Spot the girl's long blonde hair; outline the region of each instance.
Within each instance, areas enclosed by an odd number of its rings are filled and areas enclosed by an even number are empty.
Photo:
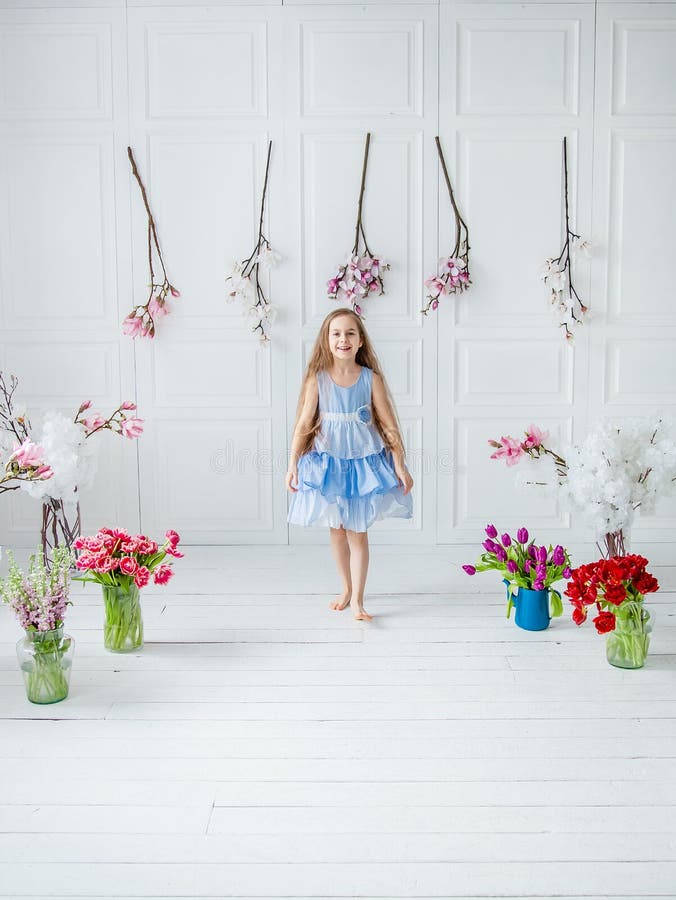
[[[391,393],[383,374],[378,358],[360,317],[348,308],[338,308],[327,315],[320,328],[306,370],[301,388],[296,414],[294,430],[298,423],[304,404],[308,381],[312,376],[316,376],[321,371],[328,371],[333,367],[334,359],[330,349],[329,338],[330,324],[336,317],[346,315],[352,317],[358,330],[361,343],[356,355],[356,364],[370,368],[373,373],[380,375],[383,380],[391,415],[397,430],[396,434],[391,434],[381,420],[375,408],[372,409],[373,421],[386,446],[391,450],[395,448],[403,447],[399,423]],[[307,453],[313,446],[314,440],[321,427],[318,404],[310,428],[305,435],[299,451],[300,455]]]

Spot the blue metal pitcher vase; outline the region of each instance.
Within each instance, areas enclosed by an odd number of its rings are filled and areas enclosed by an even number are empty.
[[[555,594],[560,602],[560,594],[552,588],[548,588],[538,591],[515,587],[510,592],[510,583],[503,579],[507,588],[508,608],[507,617],[509,618],[512,605],[516,610],[515,621],[517,626],[525,630],[538,631],[548,629],[550,621],[550,593]]]

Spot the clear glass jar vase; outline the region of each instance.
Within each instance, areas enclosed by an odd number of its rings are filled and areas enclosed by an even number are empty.
[[[140,593],[138,588],[133,582],[128,585],[102,585],[105,614],[104,627],[104,645],[107,650],[120,653],[129,652],[139,649],[143,646],[143,628],[142,613],[140,603]]]
[[[30,630],[26,630],[26,636],[16,644],[17,655],[24,680],[27,697],[30,702],[38,704],[49,704],[61,701],[68,696],[74,646],[72,638],[65,634],[63,627],[43,632]]]
[[[654,618],[643,606],[642,602],[633,601],[618,608],[616,615],[616,626],[614,631],[608,633],[606,640],[606,651],[607,661],[614,666],[627,669],[635,669],[643,667],[647,657]]]

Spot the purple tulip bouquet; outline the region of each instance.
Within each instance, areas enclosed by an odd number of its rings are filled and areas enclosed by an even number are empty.
[[[487,537],[482,544],[485,551],[475,565],[463,565],[463,570],[470,576],[489,570],[497,570],[503,574],[503,580],[509,585],[508,592],[509,600],[507,614],[508,618],[512,605],[512,596],[518,588],[535,591],[547,590],[552,584],[562,579],[570,578],[572,569],[568,553],[561,545],[537,546],[529,537],[528,530],[524,527],[518,529],[516,538],[512,538],[508,533],[501,535],[498,541],[498,532],[494,525],[490,524],[485,529]],[[561,600],[556,593],[552,593],[551,608],[553,616],[561,616],[563,609]]]

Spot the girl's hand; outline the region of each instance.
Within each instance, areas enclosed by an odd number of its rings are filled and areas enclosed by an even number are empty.
[[[297,485],[298,481],[298,477],[297,466],[291,466],[286,473],[285,482],[287,490],[293,492],[297,492],[298,488],[293,485]]]
[[[406,467],[401,468],[396,468],[395,471],[402,487],[404,495],[408,494],[412,489],[414,483],[411,475]]]

